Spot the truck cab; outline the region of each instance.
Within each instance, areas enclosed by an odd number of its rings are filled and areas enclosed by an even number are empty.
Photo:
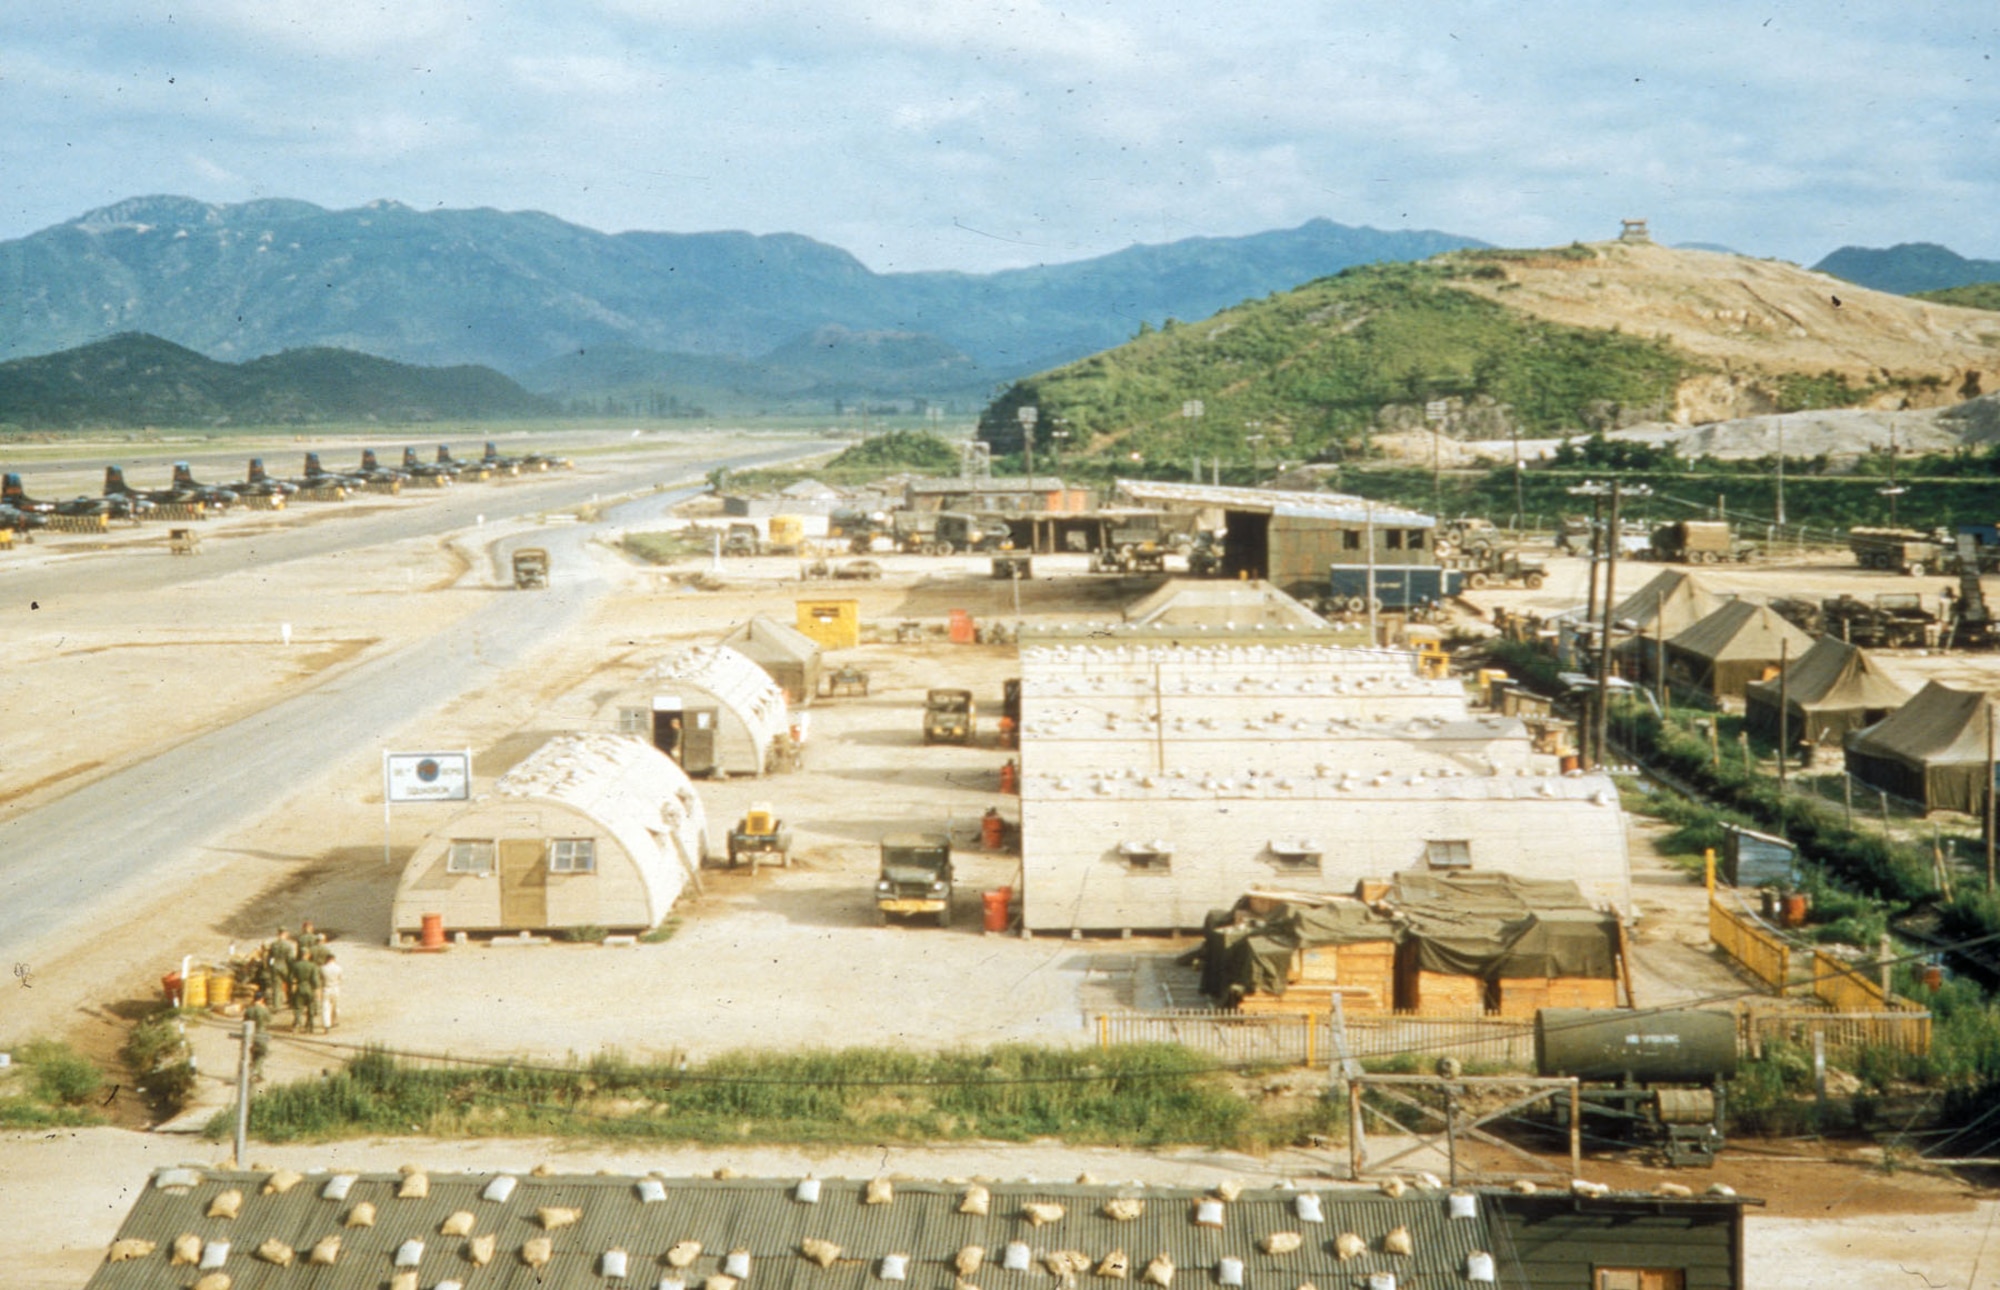
[[[972,744],[976,721],[975,707],[971,691],[963,689],[932,689],[927,692],[923,721],[923,743],[928,744],[942,742]]]
[[[519,548],[512,554],[512,572],[514,587],[522,589],[547,588],[549,576],[549,556],[547,550],[542,548]]]
[[[763,545],[760,533],[755,523],[730,523],[724,535],[721,553],[727,556],[755,556],[761,554]]]
[[[950,838],[943,834],[916,833],[889,835],[880,844],[881,864],[875,893],[878,922],[886,925],[890,915],[933,915],[939,928],[951,925],[954,878]]]

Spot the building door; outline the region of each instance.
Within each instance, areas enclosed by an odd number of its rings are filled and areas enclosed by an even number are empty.
[[[669,711],[655,710],[652,714],[652,741],[658,749],[677,760],[681,758],[682,713],[678,710]]]
[[[545,859],[546,845],[539,839],[504,839],[497,843],[501,889],[501,922],[507,929],[537,929],[548,925],[547,895],[548,877]]]
[[[712,773],[717,767],[717,741],[718,711],[713,708],[689,708],[684,712],[685,720],[681,736],[681,766],[690,775]]]

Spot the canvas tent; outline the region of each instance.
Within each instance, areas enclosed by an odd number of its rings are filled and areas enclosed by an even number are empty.
[[[774,766],[780,741],[790,737],[790,715],[784,692],[765,670],[731,647],[711,646],[688,648],[648,670],[631,686],[613,694],[608,703],[617,731],[647,738],[691,774],[759,775]]]
[[[1812,646],[1811,638],[1766,606],[1745,600],[1732,600],[1665,642],[1667,678],[1675,687],[1696,691],[1714,701],[1742,697],[1748,684],[1774,675],[1785,652],[1792,658],[1802,657]]]
[[[719,643],[745,656],[760,666],[784,690],[786,699],[794,707],[806,705],[817,691],[821,667],[821,649],[818,643],[791,626],[760,614],[752,617],[725,635]]]
[[[1680,570],[1665,570],[1616,606],[1613,611],[1613,623],[1630,623],[1644,641],[1653,641],[1662,628],[1669,639],[1724,606],[1726,598],[1711,591],[1689,574]]]
[[[402,873],[392,907],[392,925],[399,934],[419,931],[425,914],[441,915],[446,930],[479,932],[530,931],[586,926],[642,931],[660,924],[703,859],[706,825],[702,804],[687,776],[673,761],[641,739],[600,733],[561,735],[545,744],[420,844]]]
[[[1910,692],[1878,670],[1865,650],[1831,636],[1823,636],[1787,668],[1781,685],[1778,678],[1750,683],[1745,688],[1747,725],[1753,730],[1774,741],[1780,734],[1780,694],[1787,712],[1784,735],[1792,745],[1840,745],[1847,735],[1879,721],[1908,701]]]
[[[1846,737],[1846,768],[1856,779],[1879,790],[1921,805],[1926,811],[1942,809],[1976,814],[1985,810],[1982,789],[1987,767],[1988,729],[1994,695],[1957,689],[1932,681],[1890,716]]]

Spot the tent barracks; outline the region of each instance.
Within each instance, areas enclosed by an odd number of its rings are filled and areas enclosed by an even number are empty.
[[[1831,636],[1822,636],[1804,655],[1793,661],[1782,679],[1751,682],[1745,688],[1747,725],[1754,731],[1775,741],[1780,736],[1780,694],[1786,710],[1785,736],[1792,745],[1840,745],[1847,735],[1879,721],[1908,701],[1910,692],[1877,670],[1865,650]]]
[[[1933,681],[1890,716],[1847,737],[1846,768],[1856,779],[1881,791],[1920,804],[1926,811],[1943,809],[1977,815],[1985,809],[1982,788],[1986,773],[1989,723],[1993,696],[1983,692],[1959,690]]]
[[[639,738],[593,733],[558,736],[545,744],[420,844],[403,871],[392,906],[392,925],[399,934],[417,932],[426,914],[441,915],[446,930],[481,932],[535,931],[588,926],[641,932],[660,924],[701,862],[706,845],[703,805],[687,777],[673,761]]]
[[[1743,697],[1747,684],[1773,676],[1785,651],[1792,658],[1802,657],[1810,648],[1813,640],[1768,607],[1745,600],[1733,600],[1664,642],[1668,680],[1676,687],[1697,692],[1714,701]]]
[[[743,655],[759,665],[784,690],[786,698],[792,707],[805,706],[817,692],[822,665],[820,644],[793,627],[760,614],[752,617],[725,635],[719,643]]]

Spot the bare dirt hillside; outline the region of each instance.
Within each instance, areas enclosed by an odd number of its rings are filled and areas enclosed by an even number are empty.
[[[1941,305],[1871,290],[1791,264],[1716,252],[1672,249],[1649,243],[1590,243],[1588,260],[1557,252],[1530,258],[1494,258],[1506,276],[1462,279],[1454,285],[1551,322],[1658,337],[1723,368],[1722,372],[1682,383],[1674,420],[1686,424],[1773,412],[1769,377],[1837,373],[1856,386],[1896,382],[1869,405],[1882,408],[1940,407],[2000,389],[2000,313]]]

